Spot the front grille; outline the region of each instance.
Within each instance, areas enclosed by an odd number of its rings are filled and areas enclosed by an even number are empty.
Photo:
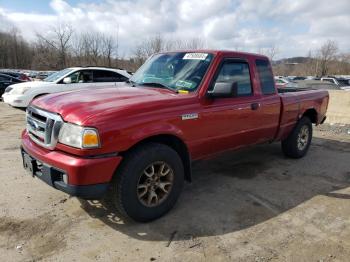
[[[27,108],[26,117],[26,122],[27,130],[31,139],[36,143],[46,148],[50,149],[54,149],[57,143],[59,131],[62,125],[63,121],[61,117],[57,114],[45,111],[32,106]]]

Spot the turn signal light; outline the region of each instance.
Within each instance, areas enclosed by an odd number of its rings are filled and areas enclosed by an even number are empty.
[[[85,148],[94,148],[99,147],[99,139],[98,135],[96,131],[91,129],[87,129],[89,130],[84,130],[83,136],[82,139],[82,147]]]

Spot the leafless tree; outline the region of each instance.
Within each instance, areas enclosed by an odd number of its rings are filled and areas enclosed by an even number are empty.
[[[57,49],[56,49],[49,45],[44,41],[38,39],[34,44],[34,52],[35,54],[33,58],[31,67],[44,70],[46,69],[47,70],[62,69],[62,65],[58,62],[58,59],[57,59],[59,55]]]
[[[162,36],[161,35],[157,35],[144,40],[141,43],[137,45],[134,51],[134,57],[135,61],[139,66],[150,56],[155,53],[157,53],[163,50],[164,48],[165,42]]]
[[[72,57],[71,62],[74,63],[76,64],[74,65],[82,65],[85,63],[85,59],[84,55],[85,53],[85,49],[84,42],[80,34],[73,34],[73,36],[71,42],[71,49]]]
[[[167,39],[164,44],[164,49],[165,51],[184,50],[196,49],[200,49],[205,47],[205,45],[204,41],[200,38],[181,39],[177,39],[169,38],[171,39]]]
[[[101,39],[102,45],[102,55],[104,59],[107,61],[103,63],[110,67],[112,66],[112,59],[115,54],[116,50],[117,44],[115,44],[115,41],[112,36],[106,35],[102,35]]]
[[[350,74],[350,53],[342,53],[344,54],[340,54],[338,58],[339,62],[340,63],[336,63],[336,70],[338,74],[342,74],[347,75],[345,74]]]
[[[201,38],[181,39],[165,38],[160,35],[155,36],[147,39],[143,41],[138,45],[134,51],[134,57],[137,63],[141,65],[148,57],[155,53],[163,51],[185,50],[186,49],[197,49],[204,48],[205,45]]]
[[[50,46],[57,51],[58,55],[59,65],[63,68],[67,66],[67,61],[66,61],[68,53],[68,50],[70,46],[70,41],[73,33],[73,29],[71,25],[62,23],[60,23],[56,26],[51,28],[52,35],[51,36],[38,33],[36,34],[39,40],[45,43]]]
[[[19,30],[9,27],[4,32],[4,28],[0,28],[0,68],[12,68],[46,70],[58,70],[68,66],[90,65],[115,67],[116,66],[132,71],[136,70],[148,57],[154,53],[164,51],[205,48],[205,43],[199,38],[182,39],[165,37],[159,34],[153,37],[141,41],[133,51],[133,57],[127,58],[127,49],[119,53],[119,34],[118,29],[116,34],[111,33],[104,33],[91,31],[83,33],[74,32],[70,25],[60,25],[52,28],[44,35],[38,34],[36,41],[28,42],[24,40]],[[303,61],[296,64],[281,63],[274,65],[274,70],[276,74],[285,75],[318,75],[337,74],[350,75],[350,53],[339,53],[336,42],[328,40],[319,50],[310,50]],[[259,49],[259,52],[264,54],[274,59],[279,50],[275,45],[271,47]]]
[[[273,61],[276,55],[277,55],[279,51],[278,47],[277,47],[274,45],[270,46],[272,47],[264,48],[260,48],[258,49],[258,53],[266,56],[269,57],[270,60]]]
[[[100,39],[101,39],[101,34],[97,32],[90,32],[85,34],[85,38],[87,50],[90,58],[91,64],[96,66],[99,64],[99,60],[101,53],[102,43]]]
[[[338,46],[336,42],[332,40],[327,40],[320,48],[318,51],[318,57],[320,70],[321,76],[324,76],[328,74],[329,70],[329,65],[331,61],[335,59],[338,52]]]
[[[32,49],[28,43],[22,38],[19,31],[14,27],[8,31],[4,32],[0,32],[0,67],[12,67],[17,68],[24,67],[28,65],[32,59],[33,53]]]

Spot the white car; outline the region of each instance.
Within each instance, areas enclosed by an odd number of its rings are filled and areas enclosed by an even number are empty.
[[[74,67],[72,68],[67,68],[52,74],[42,81],[25,82],[8,86],[2,96],[4,102],[14,107],[27,107],[33,99],[46,94],[76,90],[86,88],[99,88],[119,85],[118,82],[124,82],[128,80],[131,75],[127,71],[123,70],[99,67]]]
[[[286,78],[276,78],[275,76],[275,83],[277,88],[294,88],[298,87],[298,84]]]

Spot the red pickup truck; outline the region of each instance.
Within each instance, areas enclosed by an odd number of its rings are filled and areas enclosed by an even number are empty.
[[[289,157],[299,158],[305,155],[310,145],[312,136],[312,123],[317,125],[323,123],[328,105],[329,96],[327,91],[319,90],[302,91],[295,89],[277,90],[268,57],[259,55],[227,51],[198,50],[194,51],[156,53],[121,87],[114,87],[68,92],[44,96],[33,101],[26,113],[27,128],[22,133],[22,153],[24,166],[32,175],[41,179],[56,189],[81,198],[92,199],[108,196],[121,213],[137,221],[150,221],[163,215],[173,207],[182,189],[184,180],[191,181],[191,162],[221,152],[260,143],[281,141],[284,154]]]

